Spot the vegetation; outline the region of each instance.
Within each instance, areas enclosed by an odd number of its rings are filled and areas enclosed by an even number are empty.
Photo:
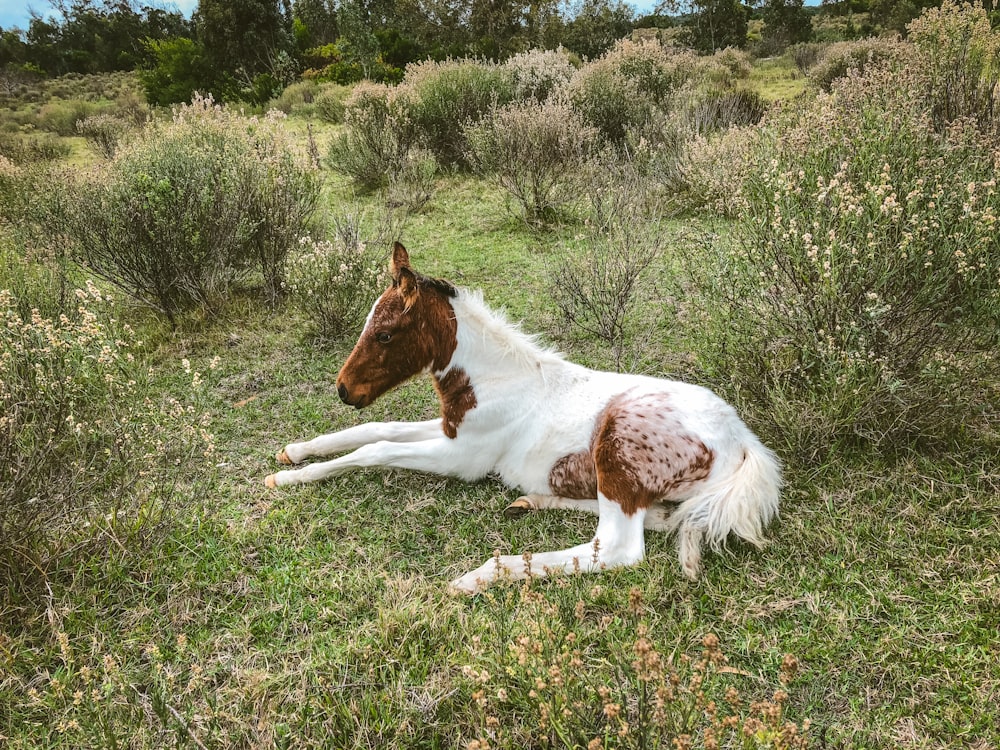
[[[584,2],[570,22],[536,4],[531,19],[488,14],[437,43],[457,46],[458,58],[405,68],[427,28],[369,24],[373,40],[349,38],[371,6],[359,3],[338,14],[320,0],[292,6],[289,57],[332,44],[325,66],[398,67],[398,79],[343,88],[317,74],[282,89],[274,68],[246,69],[239,96],[271,74],[253,96],[285,114],[255,115],[201,98],[169,115],[146,104],[136,74],[112,73],[12,80],[0,121],[0,660],[0,736],[7,747],[342,747],[589,748],[994,747],[1000,740],[996,711],[998,528],[1000,256],[995,229],[1000,132],[992,102],[1000,38],[983,10],[949,2],[909,24],[899,41],[851,42],[842,31],[878,16],[872,7],[828,4],[817,17],[839,41],[763,61],[734,48],[703,56],[664,44],[685,31],[663,15],[647,40],[610,40],[585,61],[555,46],[578,18],[577,32],[620,20],[616,7]],[[260,486],[281,443],[375,419],[428,419],[436,413],[433,390],[422,379],[388,394],[360,415],[340,405],[333,380],[383,279],[385,251],[398,236],[424,271],[475,289],[580,363],[702,382],[725,396],[784,461],[787,484],[769,548],[708,556],[701,580],[689,583],[675,566],[671,537],[649,534],[646,563],[632,569],[498,586],[472,601],[447,597],[444,583],[492,552],[564,548],[592,534],[593,517],[566,512],[503,519],[512,492],[493,481],[472,484],[403,472],[362,472],[273,494]],[[751,46],[768,44],[767,27],[750,18]],[[501,62],[463,56],[490,43]]]

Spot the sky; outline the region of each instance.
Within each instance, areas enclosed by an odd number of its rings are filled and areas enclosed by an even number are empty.
[[[29,11],[33,10],[43,17],[49,17],[52,13],[52,7],[48,0],[0,0],[0,27],[7,29],[18,27],[22,29],[27,29],[31,15]],[[188,17],[197,5],[197,0],[167,0],[156,4],[168,9],[177,8]]]
[[[52,12],[52,8],[48,0],[0,0],[0,27],[7,29],[18,27],[27,30],[31,15],[29,11],[34,10],[43,17],[48,17]],[[168,9],[174,6],[188,17],[197,5],[198,0],[167,0],[161,4]],[[649,12],[656,3],[656,0],[628,0],[641,13]]]

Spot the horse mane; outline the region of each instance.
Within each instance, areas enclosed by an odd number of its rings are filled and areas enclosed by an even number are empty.
[[[564,362],[562,356],[555,350],[541,344],[539,335],[523,333],[519,325],[509,321],[504,311],[491,308],[484,302],[482,290],[457,289],[457,304],[456,315],[461,317],[471,328],[480,334],[482,342],[501,355],[516,362],[527,369],[534,369],[538,364],[548,362]]]
[[[427,276],[414,272],[419,287],[428,287],[452,299],[458,296],[458,289],[450,282],[446,280]]]

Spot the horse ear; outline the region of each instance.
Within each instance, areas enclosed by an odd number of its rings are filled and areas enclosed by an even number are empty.
[[[396,277],[396,283],[398,291],[404,302],[404,309],[407,311],[413,306],[417,299],[419,292],[418,280],[415,275],[409,267],[400,268]]]
[[[400,276],[401,269],[410,269],[409,257],[406,249],[400,242],[394,242],[391,266],[391,271],[393,279],[398,281]]]

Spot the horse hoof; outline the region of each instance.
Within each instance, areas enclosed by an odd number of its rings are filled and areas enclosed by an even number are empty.
[[[285,450],[281,450],[275,455],[276,461],[280,464],[287,465],[291,465],[294,463],[290,458]]]
[[[270,489],[277,488],[276,475],[272,474],[266,477],[264,481],[266,487]]]
[[[534,508],[526,497],[522,496],[510,504],[503,512],[504,517],[511,519],[521,517],[530,512]]]

